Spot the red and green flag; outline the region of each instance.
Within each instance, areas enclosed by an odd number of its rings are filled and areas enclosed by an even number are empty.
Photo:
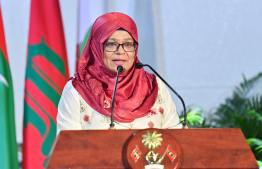
[[[1,5],[0,7],[0,95],[1,93],[0,100],[0,163],[1,167],[0,168],[11,169],[18,169],[19,167],[18,163],[17,150],[16,136],[15,129],[14,104],[13,89],[11,74],[10,69],[9,62],[5,40],[5,38],[3,24],[1,12]]]
[[[139,148],[136,146],[136,148],[132,151],[131,156],[131,157],[135,163],[136,163],[138,159],[139,159],[142,154]]]
[[[172,162],[173,162],[176,157],[176,154],[174,150],[169,146],[168,147],[165,153],[166,153],[166,154]]]
[[[28,169],[38,169],[43,168],[43,163],[50,151],[56,136],[56,125],[57,107],[63,88],[67,81],[69,76],[68,73],[68,66],[64,34],[59,2],[59,0],[31,0],[30,15],[29,37],[28,44],[28,51],[25,82],[24,115],[23,142],[23,168]]]

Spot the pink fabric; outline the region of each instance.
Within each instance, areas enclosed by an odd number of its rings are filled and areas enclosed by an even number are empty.
[[[101,16],[96,20],[92,28],[90,36],[81,56],[79,63],[79,71],[72,80],[72,83],[74,87],[91,107],[100,113],[107,116],[111,116],[111,105],[113,92],[116,78],[116,74],[108,70],[103,63],[103,42],[115,31],[120,28],[126,29],[137,43],[138,40],[137,28],[135,22],[128,16],[124,14],[114,12],[116,13],[108,13]],[[135,69],[135,63],[139,62],[139,61],[136,55],[135,62],[129,71],[119,76],[117,89],[115,98],[114,111],[114,120],[121,122],[131,122],[138,118],[145,116],[149,113],[156,100],[158,91],[158,87],[155,75],[148,73],[142,69]],[[111,104],[108,109],[103,107],[109,105],[103,101],[107,100]]]

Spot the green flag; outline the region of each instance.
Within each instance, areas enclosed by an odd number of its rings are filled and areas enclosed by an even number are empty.
[[[15,129],[14,111],[14,107],[13,88],[11,75],[7,53],[3,26],[1,11],[1,5],[0,7],[0,95],[1,93],[0,100],[0,168],[9,169],[17,169],[18,167],[17,149]]]

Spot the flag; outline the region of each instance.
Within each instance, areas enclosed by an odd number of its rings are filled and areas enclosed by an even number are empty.
[[[138,159],[139,159],[142,154],[139,148],[136,146],[136,148],[132,151],[131,156],[131,157],[135,163],[136,163]]]
[[[176,154],[174,150],[169,146],[168,145],[168,149],[167,147],[165,154],[166,152],[166,154],[169,158],[171,161],[172,163],[176,157]]]
[[[2,18],[1,11],[1,5],[0,8],[0,95],[1,93],[0,102],[0,162],[1,168],[10,169],[16,169],[19,167],[18,163],[17,150],[16,135],[15,130],[14,107],[13,87],[7,52],[5,41],[5,38]]]
[[[57,107],[62,91],[62,90],[68,79],[68,65],[66,51],[64,34],[59,2],[58,0],[31,0],[30,13],[30,18],[27,61],[25,83],[24,106],[24,116],[23,139],[23,160],[22,165],[24,169],[38,169],[43,168],[43,163],[50,151],[56,136],[56,125]]]

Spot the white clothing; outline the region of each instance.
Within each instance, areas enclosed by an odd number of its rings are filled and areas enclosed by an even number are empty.
[[[57,124],[57,135],[60,130],[83,130],[108,129],[111,122],[110,117],[102,115],[95,110],[89,105],[85,101],[73,86],[71,81],[72,80],[68,81],[63,90],[62,95],[60,99],[58,107]],[[182,128],[182,124],[180,123],[179,118],[176,112],[176,107],[167,88],[163,82],[157,77],[158,89],[158,94],[157,99],[151,110],[156,113],[149,113],[147,116],[139,118],[130,123],[123,123],[115,121],[115,129],[134,129],[157,128]]]

